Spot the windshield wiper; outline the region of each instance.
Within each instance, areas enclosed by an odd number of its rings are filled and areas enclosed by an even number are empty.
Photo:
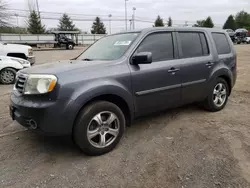
[[[85,58],[86,59],[81,59],[84,61],[93,61],[93,59]]]

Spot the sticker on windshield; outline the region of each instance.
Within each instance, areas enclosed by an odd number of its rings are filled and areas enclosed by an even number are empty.
[[[126,46],[130,45],[131,41],[116,41],[114,45],[115,46]]]

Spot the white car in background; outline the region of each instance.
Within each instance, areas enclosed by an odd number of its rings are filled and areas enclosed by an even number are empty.
[[[13,44],[9,44],[1,42],[0,43],[0,56],[7,56],[19,58],[26,60],[28,60],[31,64],[32,66],[35,62],[35,56],[34,56],[32,47],[27,45]]]
[[[5,84],[12,84],[15,82],[16,72],[22,69],[31,67],[31,65],[29,61],[19,58],[10,57],[6,56],[0,56],[0,83]]]

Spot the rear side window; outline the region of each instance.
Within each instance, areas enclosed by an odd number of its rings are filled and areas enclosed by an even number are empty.
[[[191,32],[179,32],[179,35],[182,49],[183,57],[183,58],[187,58],[203,56],[203,45],[202,44],[199,33]],[[206,44],[206,40],[205,38],[205,42]],[[204,48],[206,48],[205,45]],[[208,50],[206,49],[204,49],[204,50]]]
[[[174,50],[172,33],[168,32],[169,33],[157,33],[151,34],[144,39],[140,45],[137,50],[137,53],[142,52],[151,52],[152,54],[153,62],[168,60],[174,59]]]
[[[212,33],[212,36],[214,40],[217,50],[217,51],[219,55],[222,54],[227,54],[231,53],[231,51],[229,43],[225,34],[221,33]]]

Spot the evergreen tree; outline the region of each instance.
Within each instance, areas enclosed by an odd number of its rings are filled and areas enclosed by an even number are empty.
[[[42,24],[40,19],[37,13],[35,12],[37,11],[32,10],[34,11],[31,11],[29,16],[28,23],[28,27],[27,29],[29,33],[34,34],[41,34],[45,33],[45,26],[43,25]]]
[[[69,16],[65,13],[64,13],[60,19],[59,21],[58,30],[61,31],[76,31],[77,29],[73,23],[73,22]]]
[[[95,21],[93,23],[91,33],[94,34],[106,34],[106,29],[104,25],[104,24],[99,17],[96,17]]]
[[[203,26],[204,27],[209,28],[213,28],[214,26],[214,24],[211,17],[210,16],[204,21]]]
[[[237,29],[235,20],[233,16],[234,15],[230,15],[227,19],[223,27],[223,29],[229,29],[236,30]]]
[[[210,16],[205,20],[198,20],[196,24],[193,25],[193,27],[202,27],[213,28],[214,26],[213,22]]]
[[[158,14],[157,20],[156,18],[155,23],[153,27],[163,27],[164,25],[163,20]]]
[[[172,27],[173,22],[171,17],[169,17],[167,25],[169,26],[167,27]]]

